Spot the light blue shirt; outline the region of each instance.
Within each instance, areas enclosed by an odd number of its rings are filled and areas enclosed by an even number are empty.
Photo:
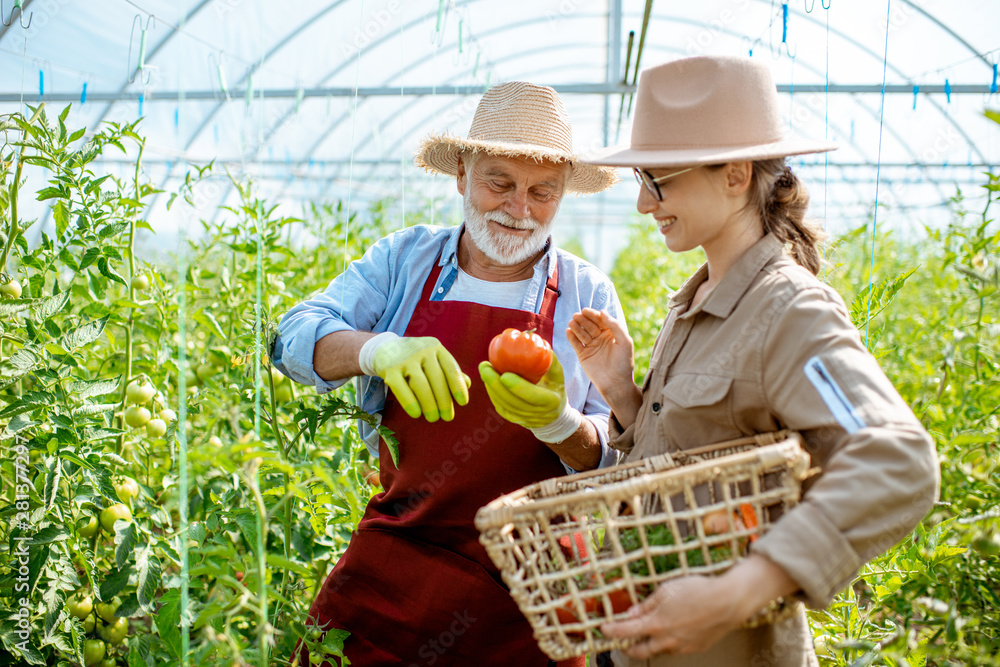
[[[430,300],[443,300],[458,278],[458,246],[463,226],[445,228],[421,225],[397,231],[377,241],[361,259],[355,261],[321,293],[293,307],[281,320],[271,360],[278,369],[299,383],[315,386],[321,395],[342,385],[348,380],[326,381],[317,375],[312,364],[315,344],[325,336],[339,331],[352,330],[379,333],[389,331],[403,336],[419,300],[424,284],[435,262],[443,267]],[[601,468],[617,463],[618,453],[607,446],[609,407],[588,379],[564,333],[572,315],[587,307],[607,311],[625,326],[618,297],[610,280],[593,265],[553,246],[550,237],[547,249],[536,265],[519,309],[539,313],[547,280],[558,262],[560,295],[555,304],[553,350],[563,367],[568,402],[595,425],[602,447]],[[360,376],[356,385],[360,408],[371,414],[379,414],[385,405],[386,391],[385,383],[378,377]],[[378,457],[378,434],[369,424],[358,422],[359,431],[373,457]]]

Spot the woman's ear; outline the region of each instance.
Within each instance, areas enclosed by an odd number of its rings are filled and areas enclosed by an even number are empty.
[[[749,161],[744,161],[740,162],[731,162],[726,164],[724,169],[725,185],[726,189],[733,195],[741,195],[749,189],[752,178],[753,163]]]

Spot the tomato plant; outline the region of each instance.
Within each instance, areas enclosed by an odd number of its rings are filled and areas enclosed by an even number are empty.
[[[498,373],[512,372],[533,383],[537,383],[547,372],[552,362],[552,352],[550,344],[532,330],[525,331],[509,328],[493,338],[489,346],[489,361]]]

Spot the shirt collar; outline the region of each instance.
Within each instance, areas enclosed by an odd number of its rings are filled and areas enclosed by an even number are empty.
[[[442,252],[439,264],[441,267],[454,263],[457,265],[457,252],[460,239],[465,227],[465,222],[453,228],[452,229],[450,236]],[[551,277],[556,269],[556,263],[557,259],[555,246],[550,235],[546,242],[545,251],[540,260],[535,266],[535,275],[537,276],[538,269],[540,265],[544,267],[547,273],[547,277]],[[544,261],[547,262],[547,266],[541,263]]]
[[[767,234],[741,256],[721,281],[699,305],[694,312],[703,311],[716,317],[725,318],[729,316],[761,270],[776,256],[782,252],[784,243],[772,234]],[[708,278],[708,267],[706,263],[670,298],[669,307],[673,308],[690,302],[701,283]]]

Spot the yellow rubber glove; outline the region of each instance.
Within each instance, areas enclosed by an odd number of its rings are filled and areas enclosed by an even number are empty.
[[[563,370],[557,358],[553,355],[552,363],[548,371],[536,385],[515,374],[510,372],[499,375],[487,360],[479,364],[479,371],[491,400],[499,415],[512,422],[530,429],[542,428],[551,424],[562,416],[567,403]]]
[[[461,407],[468,404],[471,379],[462,372],[457,362],[448,350],[434,337],[401,337],[386,342],[377,348],[372,358],[372,368],[377,376],[384,380],[406,413],[413,418],[419,418],[422,414],[428,422],[435,422],[440,418],[447,422],[453,420],[455,415],[452,397]]]

